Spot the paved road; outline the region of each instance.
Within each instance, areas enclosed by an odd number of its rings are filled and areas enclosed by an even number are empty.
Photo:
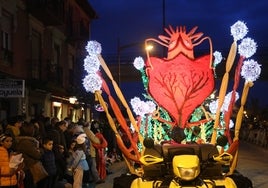
[[[95,187],[98,188],[113,188],[113,180],[115,177],[119,177],[122,174],[124,174],[128,172],[128,170],[126,166],[124,161],[120,161],[122,162],[117,162],[113,164],[110,168],[110,169],[113,173],[107,176],[105,182],[106,183],[101,184],[99,184]]]
[[[265,149],[260,147],[253,144],[241,142],[240,146],[237,170],[241,172],[244,176],[246,176],[252,180],[254,188],[268,188],[268,149]]]
[[[238,163],[237,170],[245,176],[252,180],[254,188],[268,188],[268,149],[261,148],[253,144],[247,143],[241,141],[238,159]],[[111,167],[113,174],[107,176],[106,181],[104,184],[100,184],[95,187],[97,188],[113,188],[113,178],[120,176],[122,173],[126,173],[127,169],[124,162],[117,162],[119,163],[114,163]]]

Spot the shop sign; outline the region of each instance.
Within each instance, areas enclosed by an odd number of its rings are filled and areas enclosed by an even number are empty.
[[[0,79],[0,98],[9,98],[24,97],[25,89],[25,80],[11,79]]]

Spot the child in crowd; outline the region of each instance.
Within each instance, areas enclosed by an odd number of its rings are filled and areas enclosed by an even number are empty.
[[[20,182],[18,181],[16,173],[21,170],[22,166],[23,165],[19,165],[19,167],[15,168],[11,168],[9,162],[10,164],[10,158],[12,154],[11,148],[13,141],[13,139],[11,135],[9,134],[1,134],[0,137],[0,187],[12,188],[16,188],[18,187]]]
[[[73,184],[73,176],[72,167],[71,167],[73,162],[73,158],[75,151],[76,141],[74,140],[72,140],[69,147],[68,152],[68,158],[66,159],[67,165],[67,171],[65,177],[66,178],[68,182]]]
[[[48,174],[48,176],[37,184],[38,188],[54,188],[56,180],[56,168],[54,152],[52,151],[53,145],[53,140],[49,138],[44,138],[42,144],[43,147],[40,149],[41,155],[41,161]]]
[[[72,180],[70,183],[68,177],[66,177],[66,172],[67,162],[65,157],[63,156],[65,155],[64,146],[60,145],[58,145],[56,150],[57,150],[56,152],[58,156],[56,160],[57,174],[57,180],[55,187],[58,188],[72,188]]]
[[[85,151],[86,153],[86,147],[85,143],[86,139],[86,135],[84,133],[79,135],[78,135],[76,139],[76,143],[73,156],[73,160],[70,168],[72,169],[73,173],[73,188],[82,188],[83,180],[83,175],[84,171],[90,170],[88,164],[86,160],[86,156]]]
[[[71,156],[76,152],[74,150],[76,145],[76,141],[74,140],[73,139],[70,145],[68,150],[69,156]]]

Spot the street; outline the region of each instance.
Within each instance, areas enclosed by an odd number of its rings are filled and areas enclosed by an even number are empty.
[[[112,172],[112,174],[108,175],[105,180],[105,183],[96,185],[96,188],[113,188],[113,180],[115,177],[119,177],[122,173],[123,174],[127,173],[128,170],[126,166],[124,161],[120,161],[122,162],[117,162],[112,165],[110,169]]]
[[[238,163],[237,170],[243,175],[249,178],[253,183],[253,187],[256,188],[268,188],[268,149],[265,149],[250,143],[247,143],[243,141],[241,141],[240,145]],[[96,188],[113,188],[113,180],[114,178],[119,176],[123,173],[127,173],[127,169],[124,163],[125,162],[116,162],[118,163],[114,163],[111,167],[112,174],[107,176],[105,183],[97,185]]]
[[[250,143],[246,143],[242,141],[241,141],[239,153],[238,163],[237,170],[249,178],[250,178],[253,183],[253,187],[256,188],[268,188],[268,149],[261,148],[261,147]]]

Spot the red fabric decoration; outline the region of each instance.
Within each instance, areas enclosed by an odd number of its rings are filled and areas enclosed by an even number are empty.
[[[118,146],[122,152],[126,157],[127,158],[136,162],[139,163],[140,154],[137,147],[137,134],[136,134],[132,136],[130,132],[130,130],[124,117],[118,105],[115,100],[112,96],[110,92],[109,88],[104,79],[102,85],[104,91],[105,91],[108,96],[111,108],[112,108],[117,119],[122,128],[127,135],[128,138],[131,144],[130,147],[127,147],[124,143],[121,137],[117,134],[116,135],[116,139]]]
[[[95,136],[99,138],[100,142],[100,144],[96,144],[92,143],[93,145],[96,149],[98,155],[97,164],[97,168],[100,178],[101,179],[105,179],[106,177],[106,166],[105,153],[105,149],[107,146],[108,145],[106,140],[102,134],[100,133],[96,133]]]

